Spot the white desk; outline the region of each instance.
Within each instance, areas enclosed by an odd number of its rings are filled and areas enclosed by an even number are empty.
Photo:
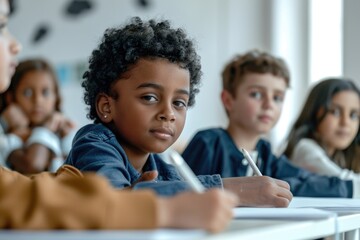
[[[98,230],[90,231],[67,231],[63,230],[55,231],[0,231],[0,239],[3,240],[126,240],[168,240],[166,239],[182,240],[186,239],[187,240],[198,239],[210,235],[202,230],[183,230],[161,229],[157,230],[121,231],[107,231],[103,230],[99,231]]]
[[[323,220],[318,220],[292,221],[288,222],[284,221],[274,221],[268,220],[264,221],[250,220],[236,220],[232,222],[230,228],[220,234],[209,236],[203,239],[212,240],[230,240],[234,239],[249,240],[260,240],[258,239],[275,240],[309,239],[313,239],[321,237],[332,235],[334,228],[334,219],[327,219]]]
[[[25,231],[0,231],[0,239],[9,240],[13,239],[18,240],[46,240],[50,239],[55,240],[77,240],[81,239],[92,240],[116,240],[135,240],[152,239],[156,240],[171,239],[202,240],[257,240],[261,239],[272,240],[285,240],[308,239],[314,239],[333,235],[337,229],[341,232],[348,232],[344,239],[355,239],[359,240],[358,233],[360,226],[360,213],[350,214],[341,213],[337,218],[331,218],[319,220],[286,221],[270,220],[233,220],[228,228],[223,232],[216,234],[208,234],[201,230],[177,230],[165,229],[150,231],[41,231],[37,232]],[[337,221],[337,226],[334,222]]]

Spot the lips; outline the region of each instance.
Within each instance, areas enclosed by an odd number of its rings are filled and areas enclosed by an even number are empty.
[[[154,136],[158,138],[163,139],[165,140],[173,137],[175,133],[174,132],[171,128],[163,127],[158,127],[160,128],[155,128],[150,130],[150,131]]]
[[[335,134],[339,137],[347,137],[351,134],[350,133],[349,131],[339,130],[340,131],[336,131]]]
[[[273,120],[273,118],[268,115],[260,115],[259,117],[260,121],[265,122],[272,122]]]

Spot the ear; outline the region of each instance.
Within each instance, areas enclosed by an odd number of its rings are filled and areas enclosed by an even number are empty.
[[[226,112],[228,112],[232,109],[233,97],[227,90],[223,90],[221,93],[221,98],[223,105],[225,108]]]
[[[96,108],[97,114],[103,123],[110,123],[112,120],[111,110],[110,103],[110,97],[107,95],[103,93],[101,93],[97,96],[96,103]]]

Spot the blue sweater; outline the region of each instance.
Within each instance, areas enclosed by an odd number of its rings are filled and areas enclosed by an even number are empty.
[[[73,146],[65,163],[73,166],[82,171],[94,172],[107,178],[114,187],[119,188],[123,188],[131,186],[138,180],[141,175],[130,163],[124,150],[118,142],[112,131],[102,124],[89,124],[78,131],[73,141]],[[158,176],[156,181],[148,182],[143,182],[135,184],[134,189],[151,188],[161,195],[172,195],[182,191],[189,190],[189,186],[181,177],[173,166],[164,162],[158,154],[150,154],[142,171],[158,170]],[[217,187],[222,187],[222,181],[220,175],[205,176],[197,176],[203,185],[208,188]]]
[[[351,198],[353,193],[353,185],[352,181],[345,181],[335,177],[328,177],[318,175],[292,165],[284,155],[277,157],[272,153],[270,143],[261,139],[256,146],[258,153],[258,165],[261,172],[265,175],[286,181],[290,184],[291,192],[296,196],[319,197],[344,197]],[[247,164],[244,165],[242,160],[244,157],[238,149],[230,136],[225,129],[218,128],[214,128],[198,132],[191,141],[185,150],[183,156],[196,175],[207,174],[220,174],[222,178],[231,177],[246,176]]]

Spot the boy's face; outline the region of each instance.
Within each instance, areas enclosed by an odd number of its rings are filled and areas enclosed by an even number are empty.
[[[163,59],[152,59],[150,60],[140,59],[132,68],[123,75],[121,79],[116,82],[112,88],[113,92],[119,95],[117,99],[110,97],[109,100],[110,113],[106,120],[115,127],[119,142],[128,154],[133,154],[137,155],[142,154],[163,152],[176,141],[183,129],[186,117],[190,86],[190,76],[188,70],[180,68],[178,65]]]
[[[55,83],[52,75],[45,71],[29,71],[22,77],[16,89],[15,94],[14,101],[18,104],[28,117],[32,125],[40,125],[44,123],[55,111],[55,107],[57,96],[56,97]]]
[[[15,40],[10,34],[7,28],[7,25],[9,10],[8,0],[0,0],[0,93],[6,90],[10,83],[10,80],[14,72],[16,65],[15,55],[19,52],[20,48],[19,44]]]
[[[264,74],[250,73],[245,75],[237,87],[236,92],[236,96],[234,97],[227,93],[229,100],[224,104],[229,114],[229,122],[239,130],[254,135],[265,134],[269,132],[279,119],[281,112],[287,86],[284,79],[268,73]]]

